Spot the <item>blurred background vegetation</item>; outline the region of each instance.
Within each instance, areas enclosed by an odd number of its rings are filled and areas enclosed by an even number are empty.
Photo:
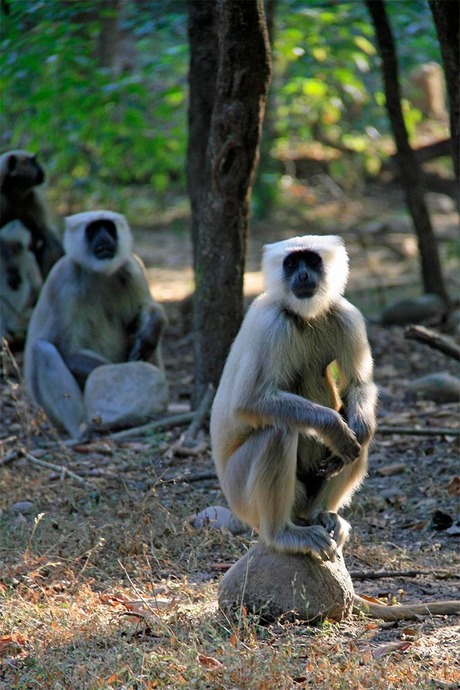
[[[188,58],[187,12],[186,0],[129,0],[97,2],[93,0],[7,0],[2,3],[1,38],[1,149],[22,148],[39,153],[48,173],[49,195],[58,214],[104,206],[141,218],[147,226],[155,213],[171,204],[187,209],[185,162],[187,140]],[[259,214],[275,200],[279,190],[306,160],[312,173],[326,174],[330,184],[337,184],[348,193],[359,192],[367,176],[378,175],[383,161],[394,151],[385,109],[381,78],[369,15],[363,2],[284,0],[273,2],[273,77],[263,144],[263,156],[253,200],[254,211]],[[406,124],[414,138],[423,115],[415,106],[413,71],[424,63],[441,60],[431,13],[426,0],[393,1],[386,4],[398,45]],[[447,137],[447,119],[429,125],[434,138]]]

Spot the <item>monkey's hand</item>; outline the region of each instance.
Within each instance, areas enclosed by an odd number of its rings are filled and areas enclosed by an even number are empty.
[[[137,360],[147,361],[152,357],[157,347],[166,324],[166,318],[162,309],[158,308],[151,311],[145,311],[139,318],[133,344],[128,357],[129,361],[139,361]]]
[[[318,524],[320,524],[333,539],[337,544],[337,551],[340,553],[349,536],[351,529],[350,524],[336,513],[327,511],[318,514],[317,519]]]
[[[333,454],[328,450],[325,456],[320,463],[317,471],[317,475],[326,479],[330,479],[340,473],[341,470],[345,467],[346,463],[339,457]]]
[[[332,453],[332,455],[337,457],[345,466],[353,462],[359,457],[361,450],[361,446],[351,428],[343,420],[341,416],[335,413],[335,425],[322,432],[322,439],[325,444]],[[343,467],[339,467],[335,473],[337,473]]]

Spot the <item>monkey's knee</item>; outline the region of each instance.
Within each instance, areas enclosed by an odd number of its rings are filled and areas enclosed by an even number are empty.
[[[45,340],[38,340],[34,345],[32,355],[32,381],[33,395],[37,403],[42,406],[51,422],[57,427],[66,431],[75,438],[80,436],[85,418],[85,411],[82,393],[77,382],[67,367],[58,350],[53,344]]]

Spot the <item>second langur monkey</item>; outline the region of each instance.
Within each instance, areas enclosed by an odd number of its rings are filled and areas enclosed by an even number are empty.
[[[82,392],[87,378],[93,369],[103,364],[114,364],[143,359],[163,369],[160,345],[166,319],[163,309],[152,298],[142,262],[131,252],[132,236],[124,216],[108,211],[93,211],[67,217],[64,243],[66,254],[53,268],[43,288],[29,326],[25,352],[25,380],[27,389],[32,399],[43,407],[51,421],[74,437],[81,436],[85,420],[85,411]]]
[[[31,239],[30,231],[19,221],[15,219],[0,229],[0,336],[8,338],[12,343],[19,344],[23,340],[32,311],[42,286],[42,280],[39,268],[34,255],[30,249]]]
[[[363,316],[343,296],[348,274],[348,257],[340,237],[307,235],[268,245],[264,247],[263,270],[265,290],[251,305],[229,354],[213,406],[211,418],[211,440],[217,470],[223,492],[236,515],[255,529],[267,546],[284,553],[311,553],[323,559],[334,559],[346,540],[351,526],[336,512],[349,501],[366,474],[368,445],[375,431],[376,387],[373,382],[373,364]],[[334,365],[339,378],[336,384],[331,369]]]

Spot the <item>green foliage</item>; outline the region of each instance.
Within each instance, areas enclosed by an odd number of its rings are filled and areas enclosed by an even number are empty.
[[[127,69],[105,69],[100,66],[97,53],[97,43],[105,18],[110,15],[110,8],[103,3],[79,2],[13,0],[11,13],[1,23],[2,58],[0,83],[5,106],[2,110],[2,149],[19,147],[42,152],[51,176],[65,188],[89,193],[102,184],[120,186],[148,183],[160,194],[173,178],[183,180],[183,155],[186,139],[186,87],[187,49],[184,8],[182,3],[161,3],[169,11],[159,16],[148,1],[141,8],[128,4],[124,24],[133,39],[136,52],[135,67]]]
[[[313,139],[345,146],[358,154],[354,161],[367,172],[376,171],[381,153],[377,144],[379,138],[389,134],[379,59],[375,46],[373,28],[364,3],[358,2],[283,0],[277,13],[274,49],[275,71],[273,87],[276,103],[277,148],[282,150]],[[430,10],[425,0],[394,1],[386,3],[397,43],[401,68],[401,79],[403,90],[411,69],[430,60],[441,60]],[[405,100],[403,109],[409,133],[413,134],[421,114]]]
[[[9,0],[10,12],[0,21],[0,84],[2,95],[0,148],[20,147],[41,152],[50,176],[51,186],[63,190],[70,205],[92,196],[98,205],[109,197],[122,210],[130,196],[133,185],[144,185],[160,199],[171,187],[183,193],[185,186],[185,164],[187,133],[187,88],[188,50],[186,0],[126,0],[119,16],[124,39],[129,38],[133,54],[127,67],[102,68],[99,55],[101,35],[112,11],[110,3],[91,0]],[[372,26],[363,2],[332,0],[283,0],[276,5],[270,139],[254,202],[262,210],[274,200],[278,170],[267,162],[274,153],[314,140],[340,145],[354,151],[352,161],[341,158],[329,167],[338,180],[351,180],[350,165],[362,172],[377,172],[382,154],[380,140],[389,133],[380,72]],[[432,18],[426,0],[392,0],[386,4],[398,46],[403,88],[410,70],[423,62],[440,59]],[[404,108],[409,132],[413,134],[420,115],[405,99]]]

